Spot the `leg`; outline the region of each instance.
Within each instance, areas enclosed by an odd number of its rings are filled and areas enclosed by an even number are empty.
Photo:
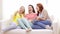
[[[20,25],[19,27],[18,25],[16,29],[21,29]]]
[[[24,24],[21,19],[18,19],[18,23],[21,28],[26,29],[27,29],[25,25]]]
[[[45,29],[37,25],[32,25],[32,29]]]
[[[3,32],[10,31],[8,30],[16,29],[18,27],[13,23],[11,23],[10,26],[4,29],[3,28]]]
[[[46,25],[52,26],[50,25],[52,24],[48,21],[36,21],[36,22],[32,24],[37,25],[38,25],[43,28],[44,28],[48,27]]]
[[[37,20],[33,20],[33,24],[36,25],[38,24],[35,23],[39,22]]]
[[[22,17],[22,22],[28,27],[26,28],[31,28],[32,23],[30,23],[27,19],[23,18]]]
[[[52,26],[51,25],[51,21],[47,20],[43,21],[39,21],[42,23],[46,25]]]
[[[46,25],[40,22],[36,22],[34,23],[33,24],[33,25],[37,25],[45,29]]]

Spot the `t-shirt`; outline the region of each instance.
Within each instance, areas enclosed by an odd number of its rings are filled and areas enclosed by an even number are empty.
[[[26,14],[25,17],[29,20],[34,20],[37,16],[37,14],[36,13],[32,13],[30,14]]]
[[[23,14],[16,13],[15,17],[14,15],[13,17],[13,21],[17,26],[18,24],[17,18],[18,19],[19,18],[23,18],[24,17]]]

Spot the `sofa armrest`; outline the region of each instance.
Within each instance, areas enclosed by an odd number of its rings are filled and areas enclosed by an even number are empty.
[[[58,34],[58,22],[53,22],[52,24],[53,30],[53,34]]]

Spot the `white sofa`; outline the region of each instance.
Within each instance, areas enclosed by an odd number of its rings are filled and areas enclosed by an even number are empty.
[[[19,29],[10,30],[10,31],[3,33],[6,34],[58,34],[58,30],[57,32],[58,28],[58,26],[57,28],[58,23],[53,21],[52,23],[53,29],[52,30],[46,29],[34,29],[30,32],[26,32],[25,30]],[[9,20],[8,20],[4,22],[5,24],[5,25],[11,21]],[[52,19],[52,18],[51,17],[51,19]]]

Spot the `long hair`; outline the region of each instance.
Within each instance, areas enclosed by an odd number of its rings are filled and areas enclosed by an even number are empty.
[[[25,15],[25,8],[26,7],[22,6],[19,8],[23,7],[24,8],[24,12],[23,10],[22,14]]]
[[[37,16],[39,16],[39,12],[40,10],[42,13],[43,7],[44,6],[40,3],[38,3],[37,6],[39,7],[39,11],[38,10],[37,12]]]
[[[23,16],[25,15],[25,9],[24,7]]]
[[[33,9],[33,13],[35,13],[34,7],[32,5],[28,5],[31,6]]]
[[[22,13],[24,17],[25,14],[25,8],[26,7],[22,6],[19,8],[24,7],[24,11]],[[15,17],[18,12],[17,10],[14,14]]]

